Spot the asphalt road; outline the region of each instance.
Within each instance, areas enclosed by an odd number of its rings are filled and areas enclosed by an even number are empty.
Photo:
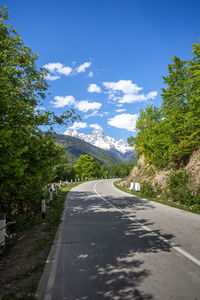
[[[164,300],[200,300],[200,215],[193,214],[136,197],[120,191],[113,186],[113,180],[101,180],[84,183],[78,186],[69,193],[65,205],[65,209],[63,213],[63,219],[60,225],[38,288],[38,300],[94,300],[98,299],[129,300],[153,299]]]

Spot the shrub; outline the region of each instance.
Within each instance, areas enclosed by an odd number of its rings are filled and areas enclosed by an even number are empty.
[[[172,172],[168,175],[167,184],[167,195],[172,201],[176,202],[180,202],[180,203],[188,206],[193,204],[194,202],[194,196],[193,198],[190,189],[189,191],[188,184],[190,175],[185,170],[183,171],[176,172]]]
[[[154,189],[156,196],[160,195],[162,192],[162,186],[160,184],[156,183],[155,182]]]
[[[152,197],[156,196],[156,194],[153,187],[150,182],[145,181],[145,183],[144,181],[141,185],[141,189],[140,192],[146,196]]]
[[[200,189],[199,189],[195,197],[194,198],[194,203],[198,205],[200,205]]]

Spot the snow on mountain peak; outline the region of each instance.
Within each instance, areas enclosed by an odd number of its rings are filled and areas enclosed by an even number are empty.
[[[92,132],[91,134],[86,134],[80,133],[76,130],[72,129],[68,129],[68,130],[64,132],[64,135],[67,135],[75,137],[83,140],[95,146],[107,151],[110,150],[116,150],[123,154],[124,154],[128,152],[134,152],[134,148],[128,145],[124,140],[120,139],[121,140],[116,140],[113,138],[104,135],[103,130],[102,128],[95,128]]]

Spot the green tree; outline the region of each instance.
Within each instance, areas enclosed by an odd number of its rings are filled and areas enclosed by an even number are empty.
[[[107,178],[109,175],[109,171],[107,167],[105,166],[107,165],[101,165],[100,169],[99,174],[100,177]]]
[[[141,110],[140,115],[136,124],[136,128],[138,132],[136,137],[131,137],[127,140],[131,145],[135,145],[135,149],[140,153],[143,153],[147,161],[160,168],[166,167],[169,163],[174,162],[178,165],[185,164],[190,154],[200,146],[200,62],[200,44],[193,44],[193,58],[184,62],[179,58],[175,56],[172,60],[172,63],[168,65],[169,75],[164,77],[164,84],[168,86],[162,89],[162,96],[163,102],[161,108],[157,108],[149,105],[145,110]]]
[[[41,113],[37,107],[43,103],[48,86],[45,79],[46,70],[42,68],[38,69],[36,63],[38,55],[32,53],[30,48],[26,47],[17,32],[8,23],[8,15],[6,7],[2,7],[0,11],[0,153],[0,192],[1,196],[0,205],[0,211],[5,211],[8,215],[32,209],[38,204],[39,198],[42,194],[42,189],[48,181],[52,179],[52,169],[59,161],[62,155],[62,150],[55,145],[52,133],[43,134],[39,128],[40,125],[68,124],[68,122],[76,119],[74,111],[66,111],[62,116],[58,117],[54,113],[47,111]]]
[[[178,161],[176,162],[187,160],[188,156],[195,150],[199,148],[200,144],[200,122],[199,124],[200,116],[200,74],[200,44],[193,44],[193,51],[194,57],[186,62],[176,57],[173,58],[173,63],[168,65],[169,75],[164,78],[164,82],[167,86],[167,88],[162,90],[162,96],[163,100],[162,109],[168,125],[171,142],[169,146],[169,161]]]
[[[98,177],[99,175],[100,167],[100,163],[98,162],[92,157],[88,155],[80,155],[79,159],[77,160],[77,164],[74,165],[74,168],[76,173],[76,177],[79,178],[84,178]]]

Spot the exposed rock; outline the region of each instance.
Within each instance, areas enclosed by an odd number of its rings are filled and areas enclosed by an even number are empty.
[[[153,165],[146,163],[145,159],[143,155],[141,155],[132,170],[130,174],[127,178],[126,181],[122,182],[122,185],[126,186],[130,186],[130,182],[136,182],[143,183],[144,181],[148,181],[152,183],[152,185],[156,185],[154,184],[157,183],[163,187],[167,186],[166,185],[167,175],[171,172],[177,171],[176,172],[183,170],[181,169],[175,169],[177,170],[166,168],[167,169],[157,170]],[[195,194],[200,188],[200,149],[196,151],[190,156],[189,162],[185,165],[184,169],[191,174],[189,185],[190,190]]]
[[[195,151],[190,157],[189,161],[185,168],[187,171],[191,173],[191,177],[192,176],[189,184],[189,188],[195,193],[200,189],[200,148],[199,150]]]

